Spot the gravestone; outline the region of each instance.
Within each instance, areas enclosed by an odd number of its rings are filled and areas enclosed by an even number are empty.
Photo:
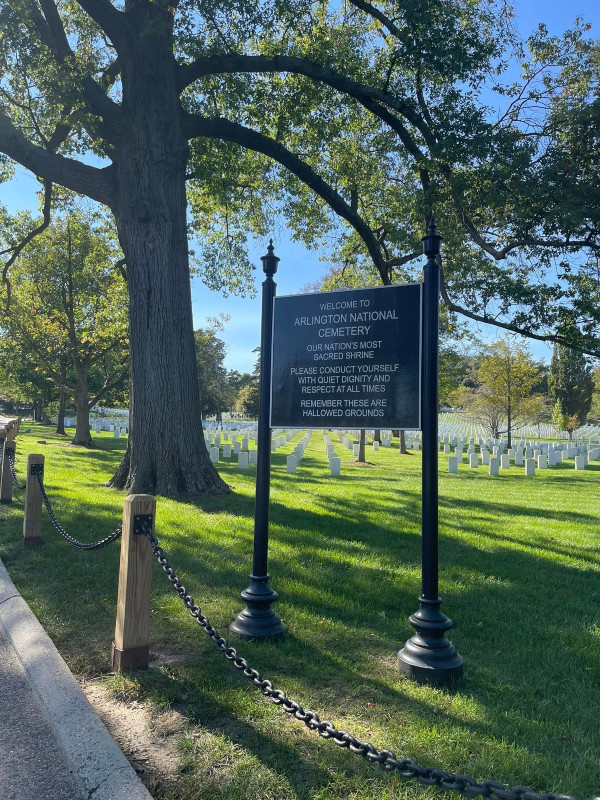
[[[238,457],[238,469],[247,469],[249,464],[248,451],[239,452]]]
[[[329,461],[330,468],[330,472],[331,476],[338,477],[341,475],[341,459],[336,456],[332,456]]]
[[[448,472],[450,473],[454,473],[454,474],[458,473],[458,461],[456,457],[451,455],[448,459]]]
[[[533,457],[525,459],[525,476],[535,476],[535,461]]]
[[[292,474],[296,474],[297,465],[298,461],[297,457],[294,455],[289,455],[286,460],[286,467],[287,473]]]
[[[499,476],[499,458],[496,456],[491,456],[489,462],[489,475],[494,476]]]
[[[215,447],[211,447],[210,450],[210,458],[213,463],[218,463],[219,461],[219,448]]]

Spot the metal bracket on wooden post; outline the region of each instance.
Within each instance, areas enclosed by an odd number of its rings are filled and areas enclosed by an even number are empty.
[[[112,666],[116,670],[146,669],[149,665],[149,634],[152,578],[153,550],[144,534],[144,526],[153,532],[156,501],[151,495],[131,495],[125,499],[124,505],[115,637],[112,646]]]
[[[133,533],[136,535],[145,535],[146,530],[152,530],[152,519],[153,519],[151,514],[135,514],[134,517],[134,526]]]
[[[40,454],[29,454],[27,465],[27,477],[25,493],[23,529],[23,546],[40,546],[41,540],[42,496],[38,480],[30,480],[29,477],[37,475],[43,475],[44,465],[44,456]]]

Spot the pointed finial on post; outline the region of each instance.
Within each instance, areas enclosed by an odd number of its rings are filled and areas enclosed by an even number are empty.
[[[429,258],[435,259],[435,258],[440,252],[440,244],[442,240],[442,236],[436,233],[436,229],[434,216],[432,215],[429,222],[427,235],[422,238],[424,254]]]
[[[267,254],[261,257],[261,261],[263,262],[263,270],[267,276],[273,276],[277,271],[277,266],[280,260],[274,253],[274,246],[271,238],[267,250]]]

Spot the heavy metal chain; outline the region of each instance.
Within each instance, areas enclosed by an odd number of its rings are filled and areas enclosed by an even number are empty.
[[[303,709],[298,702],[290,699],[270,681],[262,678],[259,672],[250,666],[210,623],[195,603],[193,597],[189,595],[170,565],[149,525],[142,522],[142,529],[153,549],[154,554],[173,587],[192,616],[227,659],[257,688],[274,703],[303,723],[311,730],[317,732],[322,738],[331,739],[337,745],[365,758],[368,762],[378,764],[385,772],[393,772],[403,779],[413,779],[425,786],[434,786],[459,793],[468,798],[482,797],[491,800],[578,800],[572,796],[551,793],[540,794],[527,787],[507,788],[505,784],[494,781],[479,783],[471,776],[455,774],[433,767],[423,767],[410,758],[398,759],[394,753],[388,750],[378,750],[370,743],[361,741],[345,731],[337,730],[331,722],[321,720],[315,712]]]
[[[120,526],[111,534],[105,538],[94,543],[84,543],[77,540],[66,532],[58,520],[52,508],[44,487],[41,474],[36,473],[36,477],[39,485],[43,501],[52,522],[57,531],[72,545],[77,548],[84,550],[94,550],[99,549],[111,543],[121,536],[122,532],[122,527]]]
[[[16,473],[14,458],[10,453],[7,453],[7,457],[14,485],[19,489],[23,491],[26,487],[26,482],[21,484],[18,479]]]

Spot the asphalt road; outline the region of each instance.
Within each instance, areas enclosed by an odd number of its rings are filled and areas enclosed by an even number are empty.
[[[28,683],[23,669],[0,622],[0,797],[4,800],[82,800],[83,796],[58,745],[40,704]]]

